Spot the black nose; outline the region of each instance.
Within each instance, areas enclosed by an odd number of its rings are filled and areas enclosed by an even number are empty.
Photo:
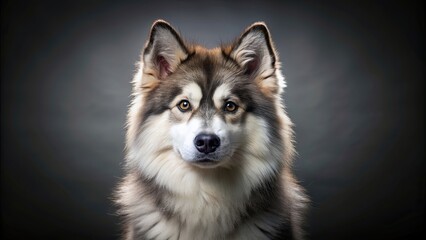
[[[196,147],[198,151],[207,154],[213,152],[220,146],[220,140],[218,136],[214,134],[200,134],[196,136],[194,140],[195,147]]]

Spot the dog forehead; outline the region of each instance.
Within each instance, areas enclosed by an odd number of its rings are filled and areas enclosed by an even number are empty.
[[[210,95],[214,89],[223,82],[233,78],[241,72],[237,65],[223,57],[219,49],[207,49],[197,48],[197,51],[192,55],[189,58],[183,65],[183,69],[186,76],[190,77],[195,79],[202,88],[204,92],[210,92]]]

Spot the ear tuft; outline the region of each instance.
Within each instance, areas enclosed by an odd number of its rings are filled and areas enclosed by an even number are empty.
[[[164,79],[175,71],[178,66],[188,55],[188,51],[183,41],[179,35],[170,24],[163,20],[157,20],[152,25],[149,39],[143,52],[143,56],[144,68],[150,69],[158,79]]]

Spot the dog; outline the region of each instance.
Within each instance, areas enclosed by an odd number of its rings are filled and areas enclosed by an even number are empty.
[[[277,54],[267,26],[262,22],[253,23],[233,43],[212,49],[185,42],[173,27],[166,21],[158,20],[153,23],[148,40],[142,52],[133,81],[133,97],[128,113],[126,144],[125,175],[116,190],[115,199],[124,225],[124,239],[302,239],[304,235],[302,225],[308,198],[293,176],[291,169],[294,154],[292,123],[285,111],[282,96],[285,84]]]

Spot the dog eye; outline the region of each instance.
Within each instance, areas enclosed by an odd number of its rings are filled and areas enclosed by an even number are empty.
[[[185,100],[183,100],[179,102],[177,106],[180,111],[183,112],[189,111],[191,109],[191,105],[190,105],[189,101]]]
[[[226,102],[224,106],[224,110],[228,112],[235,112],[238,108],[238,106],[233,102],[229,101],[227,102]]]

